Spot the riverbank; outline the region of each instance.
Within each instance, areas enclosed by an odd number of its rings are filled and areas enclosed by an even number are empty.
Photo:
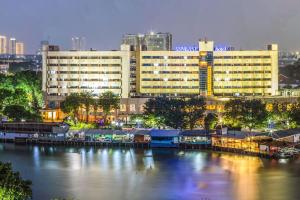
[[[12,143],[20,145],[27,145],[52,146],[75,147],[93,147],[116,148],[125,148],[148,149],[158,149],[191,150],[209,150],[215,152],[227,152],[240,155],[244,155],[260,157],[265,158],[272,158],[273,156],[264,152],[254,152],[246,151],[239,149],[219,147],[205,144],[193,144],[179,143],[178,147],[174,148],[155,148],[151,147],[151,142],[146,143],[124,142],[110,142],[88,141],[84,141],[76,140],[78,141],[73,140],[67,141],[68,140],[60,141],[48,140],[28,139],[20,140],[16,141],[12,139],[0,139],[0,143]]]

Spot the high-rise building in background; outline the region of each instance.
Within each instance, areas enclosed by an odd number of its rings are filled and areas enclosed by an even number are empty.
[[[171,51],[172,49],[172,34],[168,33],[161,33],[149,32],[151,33],[143,34],[127,34],[123,36],[122,43],[130,46],[130,50],[133,51],[138,50],[139,47],[142,51]]]
[[[24,55],[24,43],[22,42],[16,42],[16,55]]]
[[[72,37],[72,50],[79,51],[85,51],[86,49],[86,41],[85,37]]]
[[[157,33],[151,32],[147,34],[145,34],[144,39],[144,45],[146,46],[146,50],[151,51],[168,51],[172,50],[172,35],[169,33]]]
[[[10,38],[9,43],[9,54],[14,55],[16,54],[16,45],[17,41],[16,38]]]
[[[5,36],[0,35],[0,54],[7,54],[8,53],[7,48],[7,37]]]

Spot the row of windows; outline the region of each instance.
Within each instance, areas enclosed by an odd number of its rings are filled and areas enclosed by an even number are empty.
[[[197,56],[142,56],[143,59],[199,59],[199,57]]]
[[[47,59],[121,59],[121,57],[119,56],[48,56]]]
[[[67,86],[63,87],[53,86],[49,86],[49,88],[54,88],[59,89],[57,88],[70,89],[121,89],[121,87],[117,86],[99,86],[95,87],[85,86]]]
[[[78,78],[72,78],[68,79],[67,77],[67,79],[59,78],[56,79],[50,78],[50,81],[96,81],[111,82],[119,82],[122,80],[120,79],[94,79]]]
[[[82,63],[78,64],[51,64],[53,63],[47,65],[50,67],[53,67],[58,66],[62,67],[66,66],[67,67],[85,67],[83,66],[90,67],[121,67],[121,65],[119,64],[80,64]]]
[[[224,79],[214,79],[214,81],[271,81],[271,78],[226,78]]]
[[[271,73],[271,71],[215,71],[212,73],[217,74],[258,74]]]
[[[199,81],[199,79],[190,79],[176,78],[169,79],[167,78],[143,78],[142,81]]]
[[[214,89],[258,89],[271,88],[271,86],[243,86],[239,85],[241,86],[214,86]]]
[[[153,63],[155,64],[151,63],[143,63],[142,66],[156,66],[154,67],[163,66],[172,66],[170,67],[183,66],[187,67],[190,66],[199,66],[199,65],[198,63],[194,64],[196,63],[192,64],[178,64],[172,63],[174,64],[170,63],[163,63],[165,64],[161,63]]]
[[[197,71],[142,71],[142,74],[199,74],[199,72]]]
[[[214,56],[214,59],[267,59],[271,58],[271,56]]]
[[[197,86],[142,86],[143,89],[199,89],[199,87]]]
[[[235,93],[214,93],[214,96],[264,96],[271,95],[271,93],[237,93],[239,94]]]
[[[119,71],[56,71],[57,74],[121,74],[121,72]],[[48,72],[50,74],[54,74],[49,71]]]
[[[214,64],[214,66],[271,66],[271,63],[238,63],[230,64],[224,63],[222,64]]]

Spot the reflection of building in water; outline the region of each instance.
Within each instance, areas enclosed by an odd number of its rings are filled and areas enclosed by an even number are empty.
[[[259,193],[259,189],[257,172],[263,165],[261,158],[256,157],[244,156],[228,154],[221,154],[221,167],[226,171],[227,171],[231,179],[233,179],[232,184],[232,189],[234,194],[236,195],[234,199],[243,200],[250,200],[257,199]]]

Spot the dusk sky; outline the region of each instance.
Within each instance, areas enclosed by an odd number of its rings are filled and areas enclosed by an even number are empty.
[[[197,44],[198,39],[206,37],[219,43],[232,45],[239,49],[245,49],[264,48],[264,44],[273,43],[278,43],[281,50],[300,50],[300,0],[0,0],[1,9],[0,16],[0,35],[5,35],[15,37],[19,40],[25,42],[27,53],[34,53],[38,48],[41,40],[48,40],[52,43],[61,45],[66,49],[70,48],[71,36],[86,36],[87,46],[100,50],[118,49],[123,34],[130,33],[143,33],[151,30],[159,32],[169,32],[173,34],[174,45]]]

